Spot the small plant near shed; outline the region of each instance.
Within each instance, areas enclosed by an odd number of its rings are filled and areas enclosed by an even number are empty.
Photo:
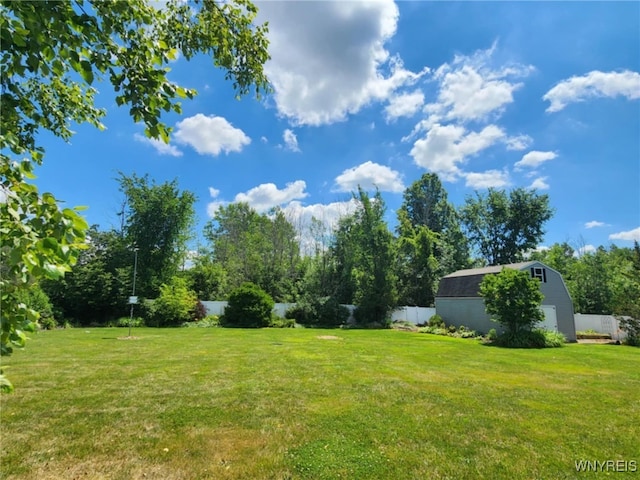
[[[274,302],[270,295],[253,283],[247,282],[236,289],[230,294],[227,307],[220,319],[222,326],[227,327],[255,328],[268,327],[271,321],[271,314],[274,306]]]

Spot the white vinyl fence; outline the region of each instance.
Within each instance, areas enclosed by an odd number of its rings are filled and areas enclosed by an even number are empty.
[[[582,331],[593,330],[598,333],[611,334],[611,338],[614,340],[622,340],[626,337],[626,333],[620,330],[618,321],[614,316],[610,315],[584,314],[577,313],[574,316],[575,327],[576,331]]]
[[[402,306],[393,311],[391,317],[392,321],[407,321],[416,324],[425,324],[435,313],[435,308]],[[208,315],[222,315],[228,303],[227,301],[201,301],[206,309]],[[297,304],[293,303],[276,303],[274,307],[273,312],[279,317],[284,318],[286,311]],[[344,305],[350,312],[349,322],[353,321],[353,311],[357,308],[353,305]]]

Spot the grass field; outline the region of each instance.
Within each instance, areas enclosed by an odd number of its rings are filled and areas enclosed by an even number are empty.
[[[576,345],[544,350],[510,350],[484,346],[476,341],[396,331],[284,329],[243,330],[229,329],[134,329],[135,340],[126,340],[127,329],[73,329],[34,333],[26,349],[3,361],[17,391],[1,397],[1,470],[3,479],[429,479],[539,479],[598,478],[604,473],[576,472],[575,461],[617,460],[615,478],[640,478],[640,472],[631,472],[634,462],[640,465],[640,348],[606,345]]]

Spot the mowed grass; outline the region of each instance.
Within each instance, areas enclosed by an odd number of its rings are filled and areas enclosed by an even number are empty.
[[[126,340],[127,329],[75,329],[34,333],[26,349],[3,361],[17,391],[1,397],[1,474],[4,479],[414,479],[540,479],[593,478],[602,474],[576,472],[576,460],[640,461],[640,348],[600,345],[569,345],[562,349],[510,350],[484,346],[475,341],[396,331],[285,329],[134,329],[135,340]],[[615,478],[638,478],[638,472],[615,473]]]

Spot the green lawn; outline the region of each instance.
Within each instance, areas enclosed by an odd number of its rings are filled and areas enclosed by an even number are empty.
[[[638,472],[615,473],[614,478],[640,478],[640,348],[606,345],[569,345],[560,349],[510,350],[484,346],[475,341],[396,331],[284,329],[243,330],[215,329],[134,329],[135,340],[125,340],[127,329],[75,329],[34,333],[27,349],[2,360],[17,391],[1,397],[1,477],[7,479],[338,479],[536,479],[595,478],[605,474],[576,472],[575,461],[616,460],[618,470],[638,464]],[[318,338],[332,334],[340,339]]]

